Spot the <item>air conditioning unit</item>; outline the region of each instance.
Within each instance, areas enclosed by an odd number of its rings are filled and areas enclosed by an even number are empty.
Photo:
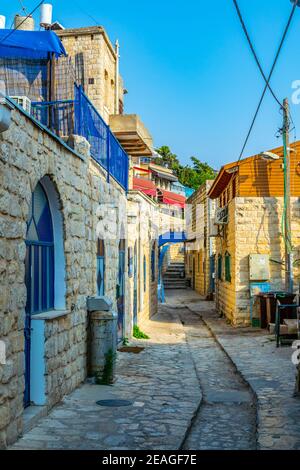
[[[224,206],[226,207],[218,208],[216,209],[215,216],[215,224],[218,225],[224,225],[228,224],[228,206]]]
[[[217,237],[219,233],[219,230],[218,225],[215,224],[215,219],[211,218],[209,222],[209,237]]]
[[[29,114],[31,114],[31,100],[26,96],[11,96],[9,97],[13,100]]]

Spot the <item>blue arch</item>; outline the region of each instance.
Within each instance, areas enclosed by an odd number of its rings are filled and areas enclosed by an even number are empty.
[[[186,233],[184,231],[182,232],[169,231],[159,236],[159,247],[161,247],[166,244],[173,243],[182,243],[187,241]]]

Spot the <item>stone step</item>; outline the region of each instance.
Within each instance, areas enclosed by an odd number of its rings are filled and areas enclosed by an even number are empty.
[[[175,288],[183,286],[187,287],[186,286],[186,284],[185,280],[181,281],[177,282],[171,281],[167,282],[169,281],[164,281],[164,285],[165,287],[169,287],[171,286]]]
[[[185,285],[179,285],[181,286],[173,285],[167,285],[163,287],[166,289],[165,290],[183,289],[187,289],[187,286]]]
[[[171,265],[167,267],[167,270],[172,270],[172,271],[176,270],[174,271],[179,270],[184,270],[185,268],[185,266],[184,265],[176,266]]]
[[[169,273],[171,272],[166,272],[164,276],[164,279],[172,279],[177,278],[182,279],[182,275],[180,274],[183,272],[175,272]]]
[[[166,271],[166,272],[175,273],[181,273],[185,271],[183,268],[181,269],[182,268],[178,269],[172,269],[168,268]]]
[[[184,266],[179,266],[173,267],[175,266],[169,266],[167,269],[167,271],[173,271],[171,272],[176,271],[174,272],[179,271],[184,271]]]

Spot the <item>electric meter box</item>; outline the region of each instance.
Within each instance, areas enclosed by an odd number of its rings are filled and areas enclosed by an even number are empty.
[[[269,255],[261,254],[253,254],[249,255],[249,273],[250,281],[265,281],[270,279]]]

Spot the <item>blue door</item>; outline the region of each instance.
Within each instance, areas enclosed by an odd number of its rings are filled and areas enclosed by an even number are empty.
[[[31,365],[30,361],[31,345],[31,325],[32,315],[50,310],[54,308],[54,249],[53,228],[50,208],[47,197],[41,185],[42,184],[38,184],[32,196],[31,204],[27,226],[25,272],[25,280],[27,291],[27,301],[25,311],[25,325],[24,329],[25,343],[25,380],[24,403],[25,407],[30,405],[30,371]]]
[[[125,292],[125,240],[121,240],[119,244],[119,263],[118,270],[117,289],[116,300],[117,298],[118,321],[118,341],[122,341],[124,334],[124,320],[125,300],[124,296]]]
[[[137,321],[138,303],[138,288],[137,269],[137,262],[138,264],[137,255],[137,243],[135,243],[134,250],[134,279],[133,306],[133,321],[134,325],[137,325]]]

